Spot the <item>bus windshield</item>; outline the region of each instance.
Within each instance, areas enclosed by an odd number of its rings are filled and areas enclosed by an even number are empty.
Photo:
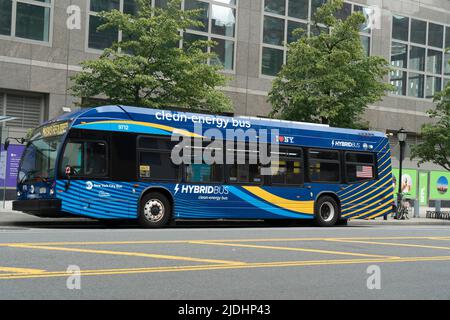
[[[51,136],[53,137],[41,138],[31,141],[28,145],[22,157],[18,178],[18,183],[23,183],[30,181],[53,179],[55,176],[55,164],[59,147],[62,142],[62,136]]]

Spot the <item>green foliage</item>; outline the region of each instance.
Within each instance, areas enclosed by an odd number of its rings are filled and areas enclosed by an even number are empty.
[[[273,107],[272,116],[291,120],[324,123],[339,127],[360,128],[368,125],[361,123],[361,116],[368,104],[373,103],[381,99],[388,90],[392,90],[392,86],[383,81],[383,77],[387,75],[390,69],[385,58],[374,56],[367,57],[362,46],[359,34],[360,26],[366,21],[362,13],[354,13],[345,20],[335,18],[335,12],[343,6],[343,0],[329,1],[317,10],[311,30],[316,36],[307,37],[302,29],[294,31],[301,38],[289,45],[288,58],[286,63],[274,81],[272,89],[269,94],[269,101]]]
[[[418,165],[427,162],[431,162],[440,166],[446,170],[450,171],[450,86],[447,86],[443,92],[437,93],[434,100],[437,102],[436,108],[428,111],[428,113],[433,122],[422,126],[420,134],[423,142],[412,146],[411,159],[415,158],[419,159]]]
[[[205,110],[214,112],[231,110],[231,102],[225,95],[215,88],[226,83],[226,77],[218,72],[222,67],[209,65],[205,63],[216,55],[205,52],[207,47],[215,44],[210,41],[195,41],[186,49],[179,48],[180,30],[203,25],[196,19],[202,10],[181,10],[180,0],[170,0],[167,9],[152,8],[149,0],[137,0],[139,9],[136,15],[124,14],[117,10],[99,13],[105,23],[98,30],[115,29],[123,33],[122,41],[104,50],[99,59],[82,62],[83,71],[73,77],[74,84],[72,90],[75,96],[86,97],[106,96],[111,104],[123,104],[150,107],[178,106],[194,110]]]

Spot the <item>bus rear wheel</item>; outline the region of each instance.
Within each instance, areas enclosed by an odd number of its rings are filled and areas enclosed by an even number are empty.
[[[322,227],[329,227],[334,226],[337,222],[339,218],[339,207],[336,201],[333,197],[327,196],[321,196],[317,201],[315,207],[315,225]]]
[[[171,219],[172,211],[171,205],[168,199],[163,195],[157,192],[150,192],[142,197],[139,215],[138,220],[140,225],[147,228],[159,228],[167,225]]]

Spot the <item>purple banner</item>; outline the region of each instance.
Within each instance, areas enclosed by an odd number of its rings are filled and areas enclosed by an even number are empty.
[[[15,145],[11,144],[7,150],[6,169],[6,187],[16,187],[18,171],[21,157],[25,147],[24,145]],[[3,187],[4,183],[4,179],[2,178],[3,174],[1,174],[0,179],[0,187]],[[2,143],[1,147],[1,151],[4,151]]]

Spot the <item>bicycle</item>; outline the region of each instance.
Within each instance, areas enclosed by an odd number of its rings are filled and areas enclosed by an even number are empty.
[[[394,219],[401,220],[409,219],[409,211],[411,207],[409,200],[404,197],[403,198],[403,194],[400,194],[400,207],[399,205],[395,211],[394,211],[392,216]]]

